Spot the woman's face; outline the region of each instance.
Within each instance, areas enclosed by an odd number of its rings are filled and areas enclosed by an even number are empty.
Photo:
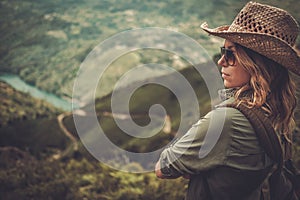
[[[225,40],[224,46],[227,52],[232,54],[234,58],[231,58],[229,55],[226,59],[224,54],[218,61],[218,65],[222,66],[222,71],[221,69],[222,76],[224,83],[225,88],[241,87],[242,86],[249,82],[250,78],[250,74],[246,71],[244,69],[241,64],[240,64],[236,58],[236,49],[235,44],[227,40]]]

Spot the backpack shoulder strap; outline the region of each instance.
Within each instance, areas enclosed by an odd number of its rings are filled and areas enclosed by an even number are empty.
[[[290,200],[299,198],[295,196],[294,186],[298,191],[300,186],[296,184],[298,180],[300,183],[300,180],[295,175],[289,178],[285,176],[286,172],[286,162],[284,169],[283,148],[282,150],[281,140],[275,131],[273,127],[270,119],[265,115],[261,109],[257,108],[250,108],[243,104],[235,105],[237,104],[227,104],[226,107],[231,107],[237,109],[248,119],[254,130],[260,143],[265,150],[266,154],[273,160],[278,163],[277,168],[273,171],[268,180],[269,184],[269,190],[270,198],[275,200],[290,199]]]
[[[248,119],[254,130],[257,135],[259,141],[262,146],[265,150],[268,156],[273,160],[278,163],[281,167],[283,163],[283,152],[280,140],[274,129],[270,120],[263,112],[261,109],[255,108],[250,108],[243,104],[227,104],[226,107],[231,107],[237,109]]]

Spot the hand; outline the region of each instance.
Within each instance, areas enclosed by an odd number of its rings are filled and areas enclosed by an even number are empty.
[[[158,178],[165,178],[162,173],[161,170],[160,166],[160,162],[158,161],[155,166],[155,173]]]

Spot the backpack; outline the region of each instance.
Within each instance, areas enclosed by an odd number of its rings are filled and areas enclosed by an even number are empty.
[[[276,133],[269,118],[265,115],[261,109],[257,108],[250,108],[243,104],[227,104],[226,107],[231,107],[237,109],[248,119],[254,130],[262,147],[263,147],[266,153],[271,159],[277,163],[277,167],[271,171],[269,175],[265,181],[267,187],[262,191],[263,196],[262,199],[265,200],[300,200],[300,174],[294,165],[290,157],[286,160],[283,159],[291,156],[287,156],[287,152],[291,152],[292,144],[282,137],[281,140]],[[284,152],[282,148],[286,148]]]

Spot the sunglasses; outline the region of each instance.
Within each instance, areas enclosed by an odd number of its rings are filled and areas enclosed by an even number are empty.
[[[221,49],[221,56],[225,55],[224,56],[226,62],[229,66],[233,66],[235,63],[235,61],[236,59],[233,51],[224,47],[219,48]]]

